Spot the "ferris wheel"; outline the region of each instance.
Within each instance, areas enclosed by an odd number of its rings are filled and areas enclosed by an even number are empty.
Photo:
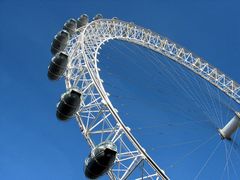
[[[109,95],[106,91],[99,73],[100,69],[98,65],[99,60],[98,55],[102,45],[110,40],[119,40],[133,43],[142,46],[162,55],[179,64],[205,80],[217,88],[237,103],[240,104],[240,85],[231,79],[219,70],[211,65],[206,61],[168,39],[152,31],[128,22],[123,21],[116,18],[106,19],[99,14],[94,17],[93,21],[89,22],[88,16],[84,14],[76,20],[72,18],[64,24],[63,30],[58,33],[54,38],[51,49],[53,57],[48,70],[48,77],[52,80],[56,80],[63,76],[65,77],[66,90],[57,106],[57,117],[62,120],[66,120],[74,116],[78,123],[82,133],[91,148],[89,156],[85,161],[85,176],[91,179],[95,179],[106,173],[112,179],[127,179],[133,174],[135,170],[141,166],[141,173],[134,176],[134,179],[169,179],[168,172],[163,170],[161,164],[155,162],[141,145],[131,132],[131,127],[126,126],[124,122],[121,118],[117,110],[109,99]],[[219,128],[216,132],[219,136],[219,139],[230,141],[240,125],[240,112],[234,112],[235,114],[224,126]]]

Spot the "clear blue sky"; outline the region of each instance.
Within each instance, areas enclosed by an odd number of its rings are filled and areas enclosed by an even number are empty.
[[[66,123],[59,122],[55,116],[55,108],[61,94],[65,91],[64,80],[52,83],[47,80],[47,67],[51,59],[50,44],[55,34],[59,31],[66,20],[72,17],[76,18],[85,12],[91,18],[98,13],[102,13],[105,18],[117,17],[123,20],[129,21],[150,29],[173,40],[199,55],[240,83],[239,69],[240,65],[240,20],[239,1],[210,0],[196,1],[174,1],[140,0],[124,1],[74,0],[70,1],[56,0],[0,0],[0,61],[0,90],[1,94],[0,121],[0,180],[75,180],[84,179],[83,170],[83,162],[89,151],[88,145],[81,134],[76,122],[72,120]],[[115,102],[126,122],[132,129],[137,138],[143,137],[141,142],[157,162],[170,171],[170,177],[177,179],[194,179],[216,145],[217,139],[199,154],[195,154],[177,164],[176,168],[171,165],[175,163],[176,159],[184,156],[188,150],[197,146],[167,149],[158,147],[171,141],[175,145],[185,139],[191,141],[187,136],[197,138],[207,136],[214,132],[212,126],[204,124],[199,129],[196,125],[182,126],[177,130],[177,126],[162,128],[150,128],[153,126],[158,127],[158,120],[167,119],[167,122],[182,122],[187,119],[205,118],[203,113],[199,113],[195,105],[191,110],[191,102],[179,87],[175,89],[171,82],[173,78],[164,79],[164,66],[159,67],[160,75],[156,76],[153,66],[148,66],[148,55],[152,54],[145,49],[124,43],[114,42],[106,45],[101,52],[101,58],[102,75],[110,84],[114,82],[117,89],[111,86],[107,87],[113,96],[112,100]],[[221,157],[226,155],[220,148],[211,160],[211,164],[200,174],[199,179],[213,179],[217,173],[223,180],[226,176],[227,170],[222,174],[224,163]],[[227,110],[219,104],[215,109],[222,111],[211,116],[231,117],[231,113],[226,115]],[[236,149],[239,155],[234,166],[240,165],[240,149]],[[175,66],[175,64],[168,64],[165,58],[159,56],[167,66]],[[230,176],[230,180],[240,177],[239,173]],[[122,93],[122,97],[114,99],[114,95],[118,95]],[[185,128],[192,129],[190,136]],[[142,67],[146,67],[147,73],[143,73]],[[234,168],[229,167],[229,171],[234,172]],[[160,135],[165,135],[162,140]],[[134,51],[143,53],[132,53]],[[194,134],[198,129],[199,133]],[[191,82],[183,79],[187,83]],[[195,93],[199,90],[195,88]],[[207,99],[203,100],[207,104]],[[116,75],[109,76],[111,73]],[[180,141],[176,140],[178,136]]]

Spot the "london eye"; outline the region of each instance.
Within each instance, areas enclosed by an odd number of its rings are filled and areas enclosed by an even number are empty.
[[[118,18],[106,19],[101,14],[97,14],[91,22],[86,14],[76,19],[71,19],[64,24],[63,29],[54,38],[52,43],[51,50],[53,57],[48,69],[48,76],[50,80],[57,80],[64,76],[66,88],[66,92],[62,94],[60,101],[57,106],[56,116],[63,121],[75,116],[82,133],[90,147],[91,151],[85,162],[85,167],[84,172],[87,178],[94,179],[106,174],[112,179],[168,179],[172,178],[170,171],[165,167],[164,162],[156,162],[141,143],[139,139],[132,132],[134,127],[128,125],[120,115],[117,108],[111,100],[111,96],[106,89],[105,85],[100,72],[99,63],[104,60],[100,58],[100,51],[104,44],[110,43],[113,40],[125,43],[130,43],[150,50],[155,63],[154,67],[158,69],[160,65],[156,54],[159,54],[172,64],[176,65],[184,75],[185,72],[195,77],[189,81],[192,87],[194,85],[198,95],[186,88],[186,86],[176,79],[182,76],[181,78],[187,78],[178,71],[170,72],[172,65],[164,65],[164,72],[166,76],[171,76],[173,84],[178,85],[185,95],[191,97],[198,105],[202,107],[202,111],[215,116],[217,120],[209,119],[203,121],[212,125],[212,129],[204,133],[200,130],[199,136],[206,138],[202,141],[194,139],[198,144],[180,158],[175,160],[171,165],[172,168],[180,161],[210,142],[211,151],[205,156],[206,161],[201,162],[201,166],[191,179],[198,179],[210,161],[212,161],[215,152],[224,147],[219,157],[223,159],[223,166],[218,178],[231,177],[228,179],[236,179],[240,177],[237,167],[240,161],[240,154],[238,142],[238,128],[240,125],[240,115],[238,106],[240,103],[240,85],[222,72],[210,64],[205,60],[197,56],[193,53],[165,37],[158,34],[149,29],[144,28],[133,23],[120,20]],[[201,106],[201,94],[206,95],[204,101],[210,103],[210,107]],[[215,109],[211,109],[211,105],[217,106],[225,109],[222,116]],[[177,131],[186,132],[185,140],[191,136],[187,134],[187,130],[180,127]],[[173,128],[168,126],[165,130],[170,132]],[[162,142],[169,141],[167,135]],[[204,84],[196,83],[196,78]],[[167,119],[166,123],[172,125],[171,121]],[[201,91],[202,87],[206,91]],[[202,127],[206,129],[206,124]],[[158,142],[158,137],[154,137]],[[215,93],[214,97],[210,94]],[[186,122],[177,122],[183,124]],[[176,138],[176,133],[173,138]]]

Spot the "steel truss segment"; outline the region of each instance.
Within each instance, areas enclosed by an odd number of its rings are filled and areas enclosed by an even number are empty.
[[[126,177],[126,173],[130,173],[133,169],[133,164],[136,164],[136,158],[142,157],[141,153],[138,152],[132,145],[130,141],[122,140],[125,136],[124,132],[119,125],[111,116],[112,115],[109,111],[104,100],[97,93],[95,86],[92,86],[93,82],[88,80],[90,78],[79,78],[74,81],[83,81],[79,83],[74,82],[73,84],[80,84],[78,88],[82,91],[83,100],[80,108],[78,114],[77,112],[76,118],[79,124],[80,128],[88,143],[93,148],[98,144],[103,141],[110,140],[117,144],[118,144],[119,154],[118,152],[116,163],[119,163],[121,167],[117,171],[112,170],[107,173],[111,179],[120,179],[123,173],[124,173]],[[81,71],[78,77],[87,77],[89,76],[87,72]],[[128,166],[132,164],[131,169]],[[116,177],[116,171],[119,175]],[[80,85],[85,83],[86,85]],[[101,138],[96,138],[96,136],[99,137]]]
[[[82,101],[80,109],[76,116],[78,122],[81,130],[91,148],[104,141],[113,141],[117,145],[118,151],[117,158],[114,167],[107,173],[111,179],[126,179],[134,170],[140,162],[145,162],[150,166],[143,169],[145,175],[137,179],[169,179],[162,169],[156,164],[141,146],[131,133],[129,128],[126,127],[119,116],[117,110],[113,107],[103,86],[102,81],[99,75],[99,70],[97,66],[99,50],[104,43],[112,39],[118,39],[134,43],[143,46],[159,53],[186,67],[208,81],[228,95],[238,103],[240,103],[240,85],[232,80],[220,71],[192,53],[166,38],[159,35],[148,29],[143,28],[134,24],[118,20],[101,19],[92,22],[77,31],[76,35],[72,38],[66,50],[70,56],[70,63],[65,75],[66,79],[66,86],[68,89],[77,86],[82,93]]]
[[[141,156],[136,156],[130,165],[121,178],[121,180],[124,180],[128,178],[130,174],[135,170],[133,169],[137,169],[135,168],[140,164],[143,159],[143,157]]]
[[[122,129],[122,132],[116,131],[116,132],[120,134],[115,134],[111,140],[112,141],[116,143],[121,137],[124,134],[130,142],[134,147],[134,148],[138,150],[141,155],[145,158],[150,165],[157,173],[160,176],[164,179],[168,179],[168,178],[165,174],[148,155],[145,151],[136,140],[125,126],[121,120],[117,113],[117,110],[114,108],[109,100],[107,95],[105,91],[98,73],[97,62],[97,60],[98,50],[103,43],[107,40],[111,39],[112,38],[110,33],[111,33],[115,32],[110,30],[106,28],[114,27],[112,26],[106,26],[105,23],[101,23],[101,21],[99,21],[98,29],[89,29],[88,33],[90,33],[94,32],[94,36],[88,39],[88,40],[81,44],[83,56],[86,66],[89,72],[89,74],[93,81],[97,90],[104,101],[105,102],[113,117],[114,121],[118,123],[120,128]],[[109,131],[109,128],[107,131],[98,131],[99,135],[102,132],[102,133],[103,134],[107,132],[110,134],[106,137],[108,141],[112,135],[115,131]],[[88,35],[84,34],[87,31],[84,31],[82,36],[81,35],[80,41],[86,37],[88,37]],[[102,122],[107,122],[108,126],[109,124],[111,129],[112,127],[111,123],[107,118],[106,120],[108,121],[104,121]],[[132,36],[137,32],[133,31],[128,34]],[[102,134],[101,138],[101,142],[104,139]],[[132,169],[127,168],[126,171],[130,171]],[[121,176],[119,176],[119,171],[117,178],[121,178]],[[132,167],[131,163],[127,165]],[[97,25],[93,25],[94,28]],[[131,26],[131,30],[133,29]],[[128,158],[129,160],[132,158]],[[125,172],[125,174],[129,174],[127,173]],[[86,122],[89,122],[89,118],[88,121]],[[106,129],[106,126],[102,126],[105,127]]]
[[[100,44],[111,39],[121,39],[126,41],[130,41],[149,48],[160,53],[181,64],[190,69],[217,87],[233,99],[238,103],[240,103],[240,94],[239,89],[240,85],[229,78],[216,68],[209,64],[204,60],[198,57],[192,53],[173,42],[151,31],[138,26],[121,21],[103,19],[103,20],[94,21],[85,28],[85,43],[92,37],[91,33],[95,26],[99,27],[94,31],[98,36],[98,37],[102,38],[102,42],[98,40],[98,43],[101,42]],[[218,79],[221,78],[221,80]]]

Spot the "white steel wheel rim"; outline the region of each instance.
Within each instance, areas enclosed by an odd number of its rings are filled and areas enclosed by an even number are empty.
[[[95,98],[89,104],[98,107],[99,113],[104,106],[108,111],[106,119],[112,126],[112,134],[110,139],[115,142],[120,141],[123,134],[127,137],[134,148],[127,152],[118,153],[118,160],[116,161],[122,162],[120,156],[128,154],[130,162],[123,173],[116,175],[117,170],[115,171],[111,170],[108,173],[111,179],[126,179],[142,161],[146,161],[151,167],[145,171],[146,175],[142,178],[160,179],[170,179],[165,173],[151,158],[144,149],[138,142],[131,133],[129,128],[127,128],[119,116],[117,111],[113,106],[104,88],[98,72],[97,61],[98,61],[97,56],[102,44],[112,39],[118,39],[134,43],[145,47],[161,54],[191,70],[215,86],[235,101],[240,104],[240,85],[228,77],[216,68],[210,65],[204,60],[196,56],[192,53],[173,42],[151,31],[135,25],[134,24],[118,20],[101,19],[92,22],[81,28],[77,32],[71,39],[66,49],[67,52],[70,56],[70,60],[65,77],[67,89],[78,87],[82,92],[86,92],[92,88],[97,90],[98,95],[92,94],[93,95],[86,94],[83,98],[86,96],[91,96]],[[99,123],[95,122],[96,124],[91,127],[88,127],[91,120],[87,117],[87,121],[81,114],[87,105],[83,102],[80,109],[76,116],[77,120],[84,135],[91,148],[94,148],[96,144],[94,143],[89,134],[93,129],[105,120]],[[115,122],[113,122],[107,118],[111,116],[114,118]],[[80,76],[87,76],[91,79],[84,78],[81,80]],[[78,85],[80,81],[81,88],[79,85]]]

